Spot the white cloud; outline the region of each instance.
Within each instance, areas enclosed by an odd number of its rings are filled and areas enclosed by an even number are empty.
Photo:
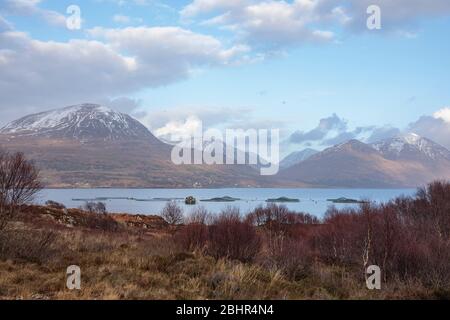
[[[141,66],[147,66],[151,67],[148,71],[153,73],[162,71],[166,74],[168,69],[172,69],[172,71],[185,72],[195,65],[210,65],[225,64],[243,52],[247,51],[247,48],[238,45],[230,48],[224,48],[221,42],[214,37],[200,34],[184,29],[177,27],[138,27],[134,28],[130,27],[121,29],[108,29],[97,27],[88,32],[94,38],[104,40],[112,47],[117,50],[124,50],[136,57]],[[162,65],[165,59],[169,63]]]
[[[45,41],[35,40],[25,33],[14,31],[0,32],[0,92],[2,113],[13,117],[14,113],[21,114],[21,108],[33,106],[33,111],[63,106],[73,103],[92,101],[128,94],[147,87],[155,87],[171,83],[187,77],[197,68],[225,65],[234,62],[245,49],[237,47],[225,48],[219,40],[212,37],[199,34],[180,28],[165,27],[145,28],[130,28],[121,29],[109,29],[97,28],[90,31],[91,40],[80,40],[74,39],[67,42]],[[2,121],[12,120],[3,118]]]
[[[205,128],[214,127],[224,125],[231,127],[237,123],[242,124],[242,122],[248,123],[252,109],[248,108],[234,108],[213,106],[203,107],[187,106],[174,107],[167,110],[165,109],[160,109],[154,110],[137,115],[138,119],[148,127],[154,130],[166,126],[167,123],[174,122],[184,123],[188,118],[193,117],[201,120]]]
[[[41,0],[2,0],[0,3],[0,13],[8,15],[36,16],[44,20],[51,25],[62,26],[66,26],[66,17],[62,14],[52,10],[43,9],[39,7]]]
[[[296,131],[290,135],[286,143],[294,145],[298,148],[302,148],[311,147],[318,150],[348,141],[352,139],[356,139],[366,143],[371,143],[393,137],[401,133],[400,129],[388,125],[380,126],[362,126],[354,128],[349,128],[347,120],[334,114],[331,116],[326,118],[320,119],[319,123],[316,127],[309,131]]]
[[[243,39],[258,46],[271,47],[280,47],[310,41],[328,41],[332,40],[334,36],[333,32],[313,25],[320,22],[324,17],[320,15],[317,9],[319,2],[311,0],[296,0],[291,3],[289,2],[272,0],[262,1],[249,1],[245,0],[225,1],[216,1],[196,0],[181,11],[182,17],[194,17],[198,15],[205,15],[218,12],[220,13],[202,22],[202,24],[212,26],[214,25],[234,31]]]
[[[448,107],[447,107],[439,110],[433,114],[434,118],[439,119],[441,119],[447,123],[450,124],[450,108]]]
[[[347,141],[351,139],[357,139],[366,143],[371,143],[397,136],[402,133],[414,133],[438,143],[450,150],[450,108],[443,108],[433,113],[433,116],[426,115],[421,117],[416,121],[410,124],[406,128],[400,129],[389,125],[381,126],[376,125],[363,127],[349,128],[347,124],[347,120],[341,118],[334,114],[329,117],[321,119],[318,125],[313,129],[309,131],[296,131],[290,135],[286,143],[295,146],[297,151],[300,148],[312,147],[316,149],[320,149]]]
[[[432,140],[440,144],[450,150],[450,122],[447,117],[449,114],[444,111],[443,113],[438,111],[432,116],[423,116],[415,122],[410,124],[407,131],[415,133]]]
[[[0,32],[2,32],[12,30],[13,27],[12,26],[7,20],[0,15]]]
[[[344,10],[347,15],[352,18],[351,25],[355,28],[365,30],[367,16],[366,11],[369,5],[375,5],[380,6],[382,18],[382,29],[392,30],[402,26],[407,26],[423,18],[435,16],[444,16],[450,14],[450,1],[446,0],[429,0],[425,1],[421,0],[338,0],[322,0],[323,4],[334,5],[340,5],[344,4],[346,9]]]
[[[153,133],[159,138],[166,141],[171,141],[173,142],[186,140],[193,136],[201,130],[202,130],[202,121],[195,116],[190,116],[184,121],[170,121],[164,126],[153,131]]]
[[[276,119],[264,120],[259,120],[255,119],[252,113],[256,111],[250,108],[212,107],[178,107],[167,110],[158,109],[153,111],[140,113],[136,112],[132,115],[145,125],[160,139],[170,142],[180,141],[190,137],[199,130],[216,129],[224,133],[226,129],[283,129],[286,124],[282,121],[277,121]],[[284,134],[284,129],[281,133]]]
[[[132,19],[128,16],[118,14],[113,16],[113,21],[119,23],[129,23],[131,20]]]
[[[306,42],[317,41],[330,41],[337,37],[331,30],[347,30],[360,32],[367,31],[366,23],[368,15],[366,11],[369,5],[377,5],[381,8],[382,20],[382,32],[391,32],[400,36],[416,37],[417,33],[414,24],[424,18],[439,16],[448,16],[450,12],[450,1],[445,0],[302,0],[283,1],[277,0],[235,0],[231,1],[217,0],[195,0],[181,10],[180,14],[185,19],[199,19],[202,26],[214,26],[233,31],[255,46],[266,47],[296,45]]]
[[[180,13],[182,17],[187,18],[196,16],[201,14],[208,13],[212,11],[221,10],[226,10],[241,7],[251,3],[250,1],[246,0],[194,0],[193,2],[183,8]]]
[[[117,14],[113,16],[113,21],[120,24],[140,23],[144,22],[142,21],[144,20],[140,18],[136,18],[124,15],[118,14]]]

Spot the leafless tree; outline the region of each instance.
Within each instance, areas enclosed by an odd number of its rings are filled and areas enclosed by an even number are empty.
[[[207,225],[211,223],[212,217],[212,216],[204,206],[198,206],[193,209],[184,220],[186,224],[200,224]]]
[[[22,153],[9,153],[4,151],[0,151],[0,230],[3,230],[7,224],[14,216],[18,211],[21,206],[30,202],[33,200],[35,195],[42,189],[42,185],[39,179],[39,170],[35,167],[34,163],[26,159]]]
[[[93,202],[87,201],[81,208],[81,209],[90,213],[97,214],[107,214],[107,211],[105,203],[101,202]]]
[[[169,201],[163,209],[161,213],[161,215],[164,219],[167,222],[172,225],[176,225],[182,223],[183,221],[183,213],[181,207],[177,205],[178,204],[174,201]]]

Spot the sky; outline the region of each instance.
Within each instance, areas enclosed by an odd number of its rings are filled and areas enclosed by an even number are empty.
[[[354,138],[369,142],[412,130],[450,148],[450,1],[446,0],[186,0],[167,1],[149,0],[0,0],[0,126],[14,119],[28,114],[85,102],[100,103],[133,115],[159,137],[168,139],[171,133],[188,133],[202,123],[204,127],[256,129],[280,128],[285,153],[308,147],[319,149]],[[367,7],[377,5],[380,10],[380,29],[369,30]],[[79,29],[68,28],[68,21],[74,21],[74,12],[67,9],[75,4],[80,11],[81,25]]]

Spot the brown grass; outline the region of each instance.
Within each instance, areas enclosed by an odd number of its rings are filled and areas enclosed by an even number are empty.
[[[45,207],[23,207],[20,219],[9,224],[8,228],[0,233],[0,299],[445,299],[450,297],[450,259],[449,222],[450,184],[436,183],[421,191],[413,198],[399,198],[381,206],[367,205],[355,210],[330,210],[324,221],[320,222],[306,215],[295,215],[282,207],[270,206],[244,218],[231,209],[214,219],[203,209],[186,220],[187,225],[174,227],[154,216],[102,215],[91,216],[87,211]],[[366,288],[363,268],[366,263],[380,265],[383,274],[382,290],[371,291]],[[81,266],[81,290],[71,291],[65,288],[66,268],[70,265]]]

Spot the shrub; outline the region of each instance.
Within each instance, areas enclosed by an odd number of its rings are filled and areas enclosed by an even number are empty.
[[[406,213],[413,219],[422,225],[422,227],[428,227],[428,231],[433,233],[444,239],[448,239],[450,235],[450,183],[446,183],[442,181],[437,181],[429,184],[426,188],[419,188],[412,206]]]
[[[35,195],[42,189],[42,185],[39,179],[39,170],[34,166],[33,162],[28,161],[22,153],[11,154],[6,152],[0,151],[0,230],[4,229],[9,221],[17,214],[20,207],[21,206],[32,201]]]
[[[287,206],[274,204],[269,204],[265,207],[259,206],[247,216],[247,221],[256,226],[260,227],[263,232],[265,242],[269,255],[279,257],[284,252],[285,242],[295,238],[300,239],[305,237],[305,225],[319,224],[320,221],[316,218],[308,214],[296,213],[288,210]]]
[[[185,221],[186,224],[202,224],[207,225],[211,223],[212,219],[212,215],[207,211],[205,207],[201,206],[200,206],[193,209],[186,218]]]
[[[167,202],[161,213],[161,215],[168,224],[174,225],[181,224],[183,221],[183,212],[180,206],[174,201],[170,201],[168,202]]]
[[[86,227],[91,229],[95,229],[110,232],[116,232],[120,230],[120,226],[118,222],[111,217],[108,213],[106,209],[106,205],[102,202],[86,202],[80,209],[86,211],[82,218],[81,224]]]
[[[0,258],[4,259],[19,260],[23,260],[29,262],[33,262],[41,264],[48,262],[51,257],[55,255],[55,251],[52,247],[54,246],[56,239],[56,235],[53,231],[31,230],[18,232],[17,230],[4,230],[0,235]]]
[[[282,271],[287,278],[292,280],[297,281],[307,277],[311,274],[314,257],[311,249],[306,239],[289,239],[283,243],[283,246],[280,251],[274,253],[273,256],[275,266]]]
[[[332,264],[349,265],[356,263],[362,267],[362,259],[364,248],[364,242],[365,230],[361,212],[351,209],[338,210],[333,206],[326,211],[322,226],[315,231],[312,242],[318,255],[324,262]]]
[[[253,260],[260,250],[261,245],[261,241],[254,227],[247,221],[243,221],[237,208],[233,208],[229,207],[224,210],[216,217],[214,219],[209,231],[209,236],[208,253],[216,258],[220,258],[224,257],[239,260],[243,262],[248,262]]]
[[[47,201],[46,201],[45,205],[52,208],[57,209],[61,209],[61,210],[66,208],[66,206],[65,205],[55,201],[49,200]]]
[[[81,208],[83,210],[93,214],[107,214],[106,206],[105,203],[101,202],[88,202],[90,201],[86,202],[85,203]]]
[[[89,212],[87,212],[85,216],[83,218],[82,225],[86,226],[87,228],[110,232],[116,232],[120,230],[120,226],[118,222],[115,220],[109,215],[105,213],[104,214],[100,214]]]
[[[177,239],[180,244],[187,250],[201,249],[205,248],[209,237],[209,229],[207,224],[211,221],[211,216],[207,210],[203,207],[199,207],[194,209],[186,219],[186,223],[184,227],[177,233]]]
[[[376,205],[370,204],[364,204],[358,209],[349,209],[339,210],[331,207],[325,216],[322,227],[316,229],[311,239],[312,246],[322,261],[330,264],[339,264],[348,268],[357,274],[362,275],[366,266],[372,264],[380,266],[384,281],[419,281],[426,287],[438,291],[450,285],[450,238],[448,229],[450,208],[450,183],[435,182],[419,190],[415,197],[400,197],[385,204]]]

